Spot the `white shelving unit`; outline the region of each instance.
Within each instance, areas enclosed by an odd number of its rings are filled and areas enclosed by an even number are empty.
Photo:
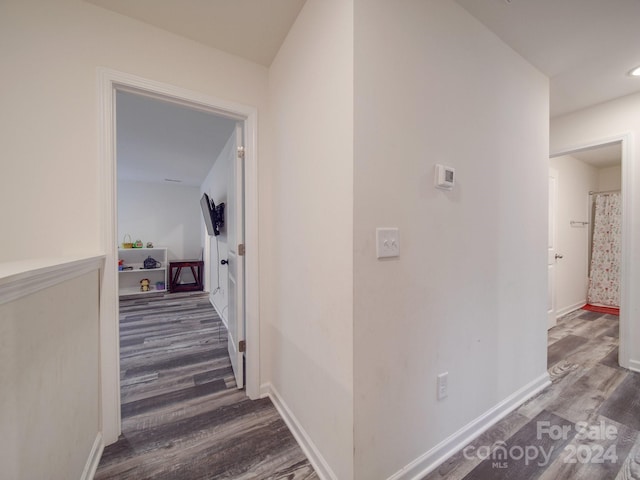
[[[135,248],[127,249],[119,248],[119,260],[123,260],[123,267],[134,267],[130,270],[119,270],[118,275],[119,295],[147,294],[151,293],[166,292],[168,288],[167,275],[167,248],[161,247],[154,248]],[[152,269],[144,269],[144,260],[150,257],[160,262],[160,267]],[[150,285],[150,290],[146,292],[141,291],[140,281],[145,278],[149,279]]]

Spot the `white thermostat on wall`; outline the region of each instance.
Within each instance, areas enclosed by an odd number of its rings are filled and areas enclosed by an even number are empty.
[[[435,186],[441,189],[452,190],[454,186],[455,180],[455,169],[452,167],[446,166],[439,164],[435,164]]]

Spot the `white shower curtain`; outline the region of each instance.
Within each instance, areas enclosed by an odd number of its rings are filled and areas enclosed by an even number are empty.
[[[601,194],[596,196],[596,201],[591,264],[588,295],[588,303],[593,304],[600,304],[619,308],[620,288],[621,231],[621,200],[619,192],[612,194]]]

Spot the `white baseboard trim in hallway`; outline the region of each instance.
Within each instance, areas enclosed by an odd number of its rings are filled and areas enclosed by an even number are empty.
[[[225,315],[223,315],[225,309],[220,309],[214,300],[213,294],[209,294],[209,300],[214,309],[220,318],[227,331],[229,330],[228,323],[228,321]]]
[[[630,360],[629,363],[629,369],[635,372],[639,372],[640,374],[640,361],[636,360]]]
[[[304,453],[313,467],[316,473],[321,480],[338,480],[336,476],[310,437],[306,432],[295,416],[286,404],[275,387],[270,383],[266,383],[261,386],[262,397],[267,396],[269,397]]]
[[[439,444],[416,459],[391,476],[386,480],[418,480],[435,469],[447,459],[526,401],[551,384],[548,373],[545,373],[508,397],[504,400],[462,428]]]
[[[582,301],[580,302],[575,304],[558,310],[556,312],[556,319],[560,319],[563,316],[567,314],[575,311],[582,308],[587,302],[586,301]]]
[[[83,471],[80,480],[93,480],[95,474],[103,452],[104,448],[104,444],[102,434],[98,432]]]

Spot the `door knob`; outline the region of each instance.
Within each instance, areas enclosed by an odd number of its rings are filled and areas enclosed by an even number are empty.
[[[219,262],[223,265],[227,265],[229,263],[228,260],[224,259]]]
[[[555,255],[555,259],[562,259],[563,257],[563,255],[559,254],[556,253]]]

